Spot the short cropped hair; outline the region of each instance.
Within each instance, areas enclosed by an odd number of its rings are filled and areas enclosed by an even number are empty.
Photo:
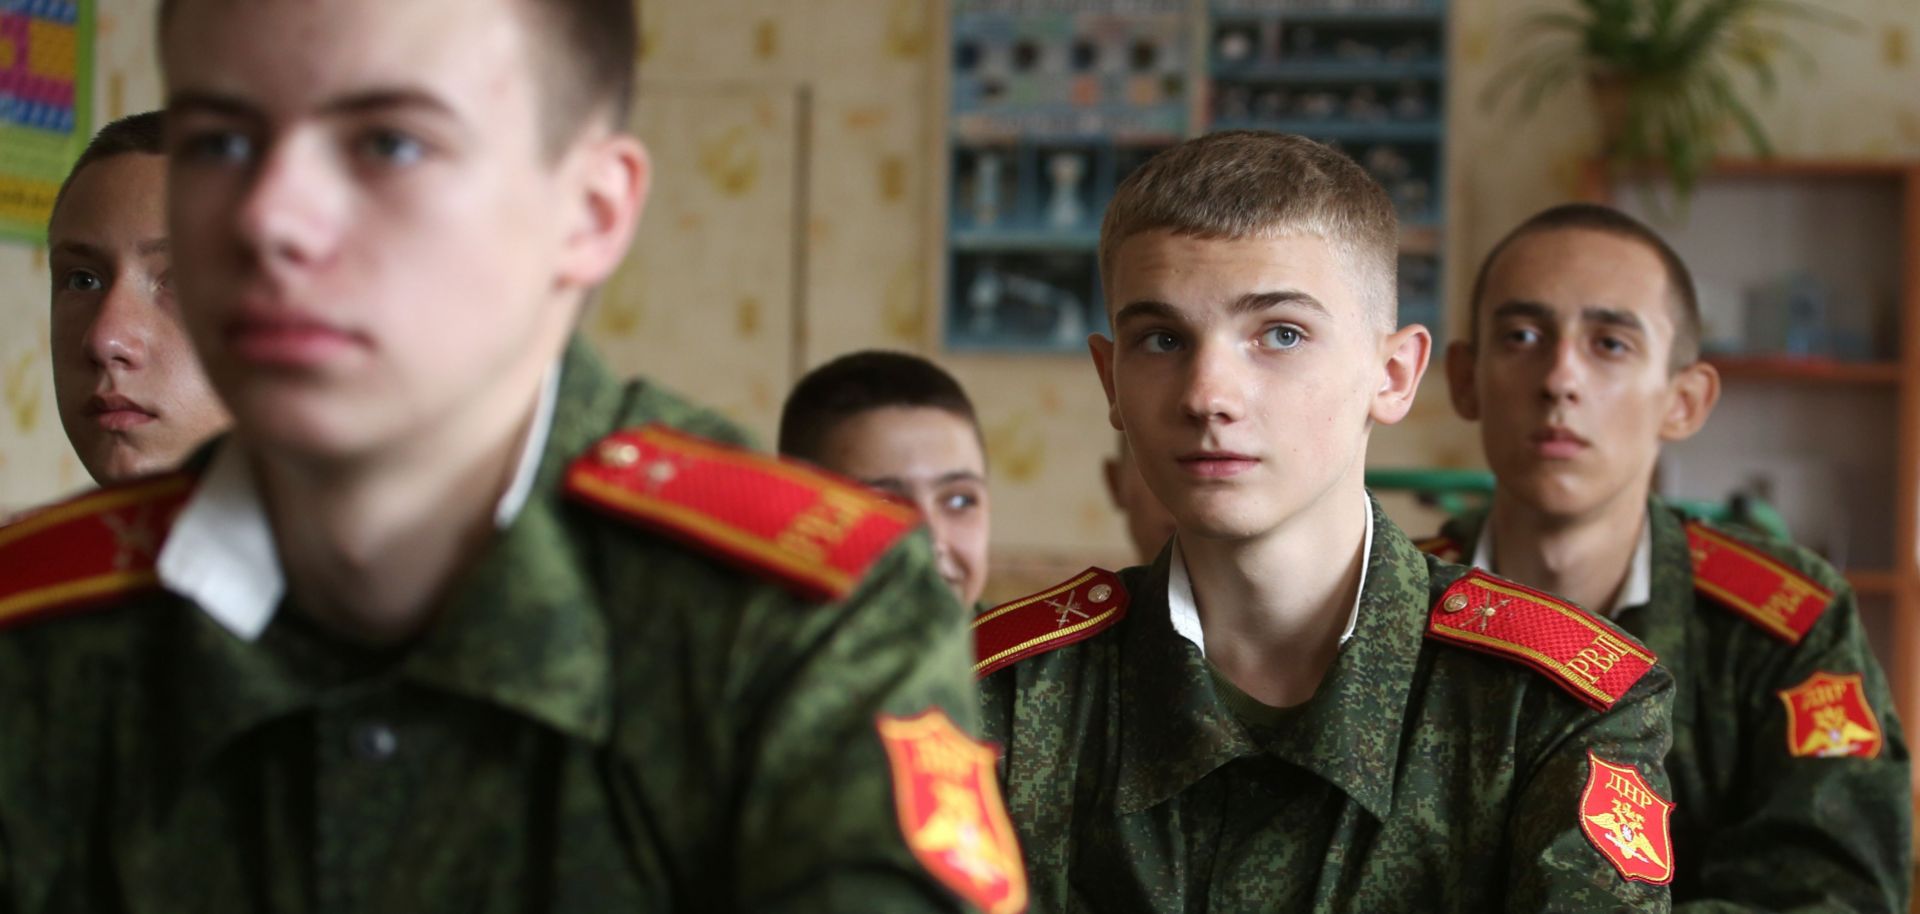
[[[127,154],[164,155],[164,120],[162,112],[152,111],[130,115],[108,123],[96,133],[74,163],[57,191],[51,213],[57,211],[77,175],[87,166],[99,161]]]
[[[1510,232],[1494,246],[1483,261],[1475,278],[1470,305],[1469,344],[1476,344],[1479,338],[1479,319],[1492,266],[1511,245],[1528,236],[1556,230],[1586,230],[1605,234],[1642,244],[1656,255],[1663,267],[1669,287],[1675,327],[1675,334],[1669,358],[1669,371],[1677,371],[1698,360],[1702,328],[1696,288],[1685,262],[1655,230],[1636,218],[1611,207],[1593,203],[1578,202],[1553,206],[1531,217]]]
[[[531,44],[534,53],[529,65],[543,83],[542,126],[547,152],[556,156],[594,118],[604,116],[615,126],[624,129],[635,91],[639,0],[515,0],[530,17],[531,32],[540,38]],[[161,0],[159,23],[162,32],[180,0]]]
[[[778,436],[779,453],[815,462],[821,460],[828,436],[842,422],[858,414],[881,408],[934,408],[963,418],[980,434],[975,409],[956,379],[935,364],[919,356],[895,351],[867,350],[841,356],[810,371],[796,384],[783,406]]]
[[[1126,239],[1155,229],[1203,239],[1273,238],[1303,234],[1322,238],[1346,259],[1364,301],[1389,328],[1397,322],[1398,217],[1384,188],[1350,157],[1320,143],[1297,136],[1263,131],[1237,130],[1209,134],[1178,144],[1149,159],[1120,183],[1104,215],[1098,250],[1101,280],[1111,289],[1117,251]]]

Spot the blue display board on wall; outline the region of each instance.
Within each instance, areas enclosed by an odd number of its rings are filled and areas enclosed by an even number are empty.
[[[1337,145],[1369,168],[1394,197],[1405,226],[1401,272],[1402,319],[1438,328],[1440,312],[1446,13],[1434,0],[1216,0],[1198,17],[1187,0],[954,0],[950,35],[949,185],[944,340],[951,350],[1082,352],[1087,332],[1104,329],[1096,256],[1099,220],[1115,186],[1132,168],[1171,143],[1206,130],[1251,127],[1299,133]]]

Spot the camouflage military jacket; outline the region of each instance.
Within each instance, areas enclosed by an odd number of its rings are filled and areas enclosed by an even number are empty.
[[[577,342],[565,361],[550,434],[530,502],[453,587],[430,633],[400,652],[374,652],[335,640],[284,606],[257,641],[236,638],[182,598],[160,591],[0,630],[0,912],[276,912],[971,911],[909,848],[878,718],[943,709],[962,730],[978,730],[966,614],[935,574],[924,534],[910,534],[875,563],[848,598],[823,604],[561,496],[567,465],[610,431],[652,421],[722,438],[738,437],[726,424],[649,385],[616,383]]]
[[[1152,566],[1127,569],[1118,576],[1131,600],[1123,619],[1097,635],[994,671],[982,683],[988,738],[1003,744],[1006,797],[1031,872],[1032,910],[1039,912],[1329,912],[1666,911],[1666,886],[1624,879],[1580,829],[1583,790],[1593,772],[1589,754],[1645,773],[1649,786],[1663,794],[1671,681],[1658,666],[1647,670],[1605,714],[1573,699],[1545,675],[1512,661],[1426,638],[1430,608],[1467,570],[1424,557],[1376,507],[1372,550],[1355,628],[1314,696],[1271,729],[1252,730],[1228,708],[1200,651],[1171,629],[1167,597],[1170,549]]]
[[[1698,579],[1685,519],[1655,498],[1649,508],[1652,537],[1651,601],[1622,609],[1615,619],[1656,652],[1675,675],[1674,746],[1665,763],[1675,791],[1674,838],[1679,864],[1672,888],[1676,910],[1692,912],[1817,910],[1839,912],[1906,912],[1911,864],[1910,760],[1885,677],[1868,644],[1849,584],[1831,566],[1805,549],[1735,529],[1708,528],[1809,580],[1828,595],[1808,602],[1804,633],[1789,641],[1736,611]],[[1807,709],[1804,695],[1822,674],[1847,678],[1826,691],[1842,699],[1844,724],[1849,717],[1876,731],[1870,746],[1863,741],[1842,757],[1827,757],[1807,743],[1820,709]],[[1451,522],[1443,534],[1471,557],[1485,518],[1475,516]]]

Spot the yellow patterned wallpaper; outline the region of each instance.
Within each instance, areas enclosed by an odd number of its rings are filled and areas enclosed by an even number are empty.
[[[585,321],[587,330],[622,370],[644,373],[725,409],[770,441],[784,388],[800,370],[848,350],[883,345],[935,354],[962,379],[980,406],[994,473],[995,541],[1003,593],[1025,573],[1012,556],[1046,567],[1121,557],[1123,539],[1100,486],[1097,463],[1113,447],[1097,382],[1084,357],[941,356],[936,349],[930,233],[939,222],[940,111],[931,90],[940,68],[941,3],[921,0],[646,0],[638,126],[656,154],[656,190],[635,252]],[[1526,121],[1482,111],[1476,103],[1529,4],[1508,0],[1455,0],[1450,189],[1454,300],[1464,295],[1474,258],[1516,220],[1570,194],[1594,130],[1578,91]],[[1810,34],[1819,70],[1792,78],[1761,108],[1783,154],[1810,157],[1920,157],[1920,62],[1915,62],[1920,6],[1912,0],[1833,0],[1826,4],[1861,23],[1853,34]],[[0,511],[36,502],[84,483],[54,417],[46,360],[45,265],[39,250],[0,248]],[[159,96],[149,32],[154,0],[101,0],[99,105],[110,116],[153,105]],[[1374,464],[1473,465],[1479,460],[1472,431],[1452,418],[1438,387],[1432,385],[1409,423],[1376,434]]]

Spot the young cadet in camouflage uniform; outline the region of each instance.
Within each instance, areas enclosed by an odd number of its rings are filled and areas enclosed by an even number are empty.
[[[915,354],[880,350],[865,350],[843,355],[811,370],[797,382],[782,406],[777,447],[781,455],[805,461],[856,480],[916,506],[926,520],[938,570],[963,606],[977,607],[988,576],[989,492],[984,441],[972,402],[958,382],[938,365]]]
[[[1033,910],[1102,912],[1667,911],[1670,867],[1665,774],[1671,680],[1630,636],[1568,604],[1420,554],[1363,490],[1364,453],[1372,425],[1399,421],[1411,406],[1431,343],[1424,327],[1395,328],[1396,217],[1383,191],[1346,156],[1295,136],[1231,131],[1189,141],[1151,160],[1122,183],[1103,221],[1100,255],[1114,336],[1089,341],[1111,410],[1144,479],[1175,519],[1176,535],[1152,566],[1111,573],[1097,569],[981,616],[975,626],[988,736],[1001,744],[1008,805],[1029,863]]]
[[[1475,286],[1473,337],[1449,347],[1447,366],[1453,401],[1461,416],[1476,421],[1498,484],[1489,515],[1461,519],[1425,547],[1594,607],[1608,608],[1619,624],[1655,650],[1676,675],[1674,747],[1665,761],[1675,789],[1676,908],[1690,911],[1785,910],[1905,912],[1909,896],[1911,824],[1909,758],[1883,673],[1869,649],[1849,585],[1833,568],[1805,549],[1740,530],[1690,522],[1649,494],[1661,443],[1689,438],[1703,426],[1719,393],[1715,369],[1698,359],[1699,319],[1692,281],[1683,262],[1650,228],[1610,208],[1577,204],[1550,209],[1525,222],[1490,252]]]
[[[585,295],[622,257],[646,192],[646,153],[615,124],[630,88],[634,24],[627,0],[176,0],[162,10],[176,272],[189,332],[238,425],[182,475],[146,479],[30,515],[0,537],[0,912],[1015,911],[1023,905],[1023,875],[977,726],[965,614],[937,577],[913,512],[845,481],[718,443],[739,438],[723,421],[649,385],[617,383],[571,335]]]

